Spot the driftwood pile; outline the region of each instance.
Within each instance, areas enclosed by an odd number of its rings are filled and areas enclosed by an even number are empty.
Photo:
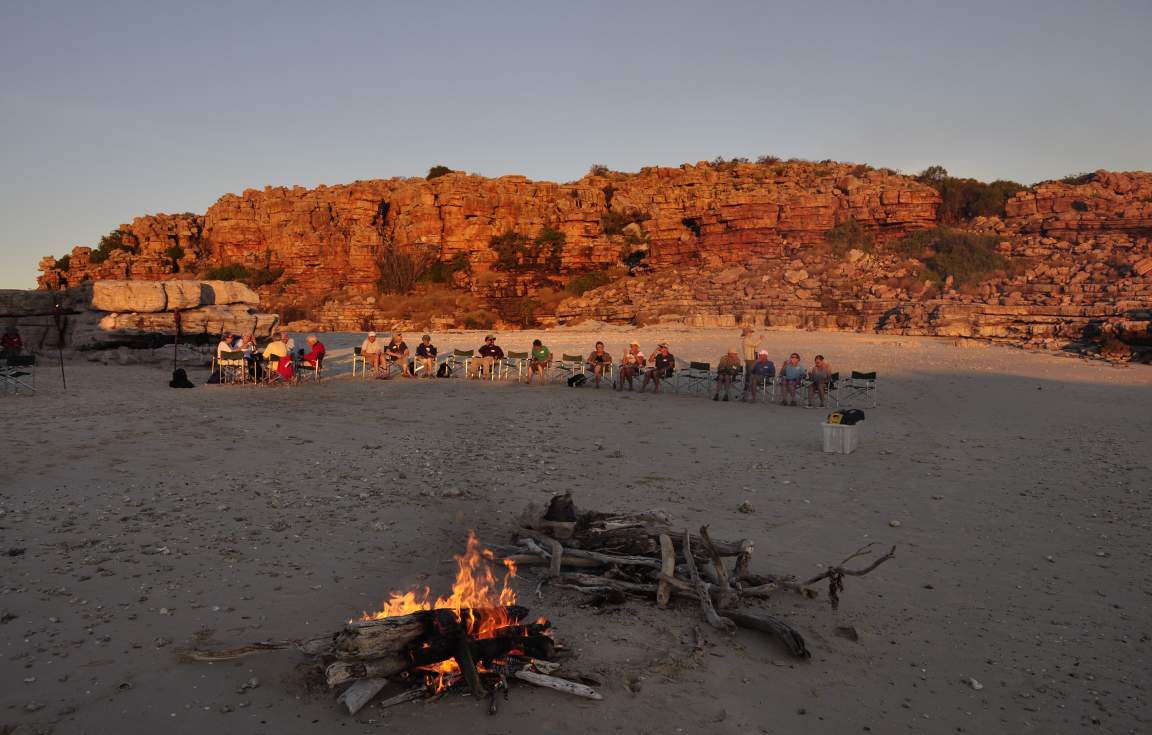
[[[759,611],[754,613],[738,609],[744,601],[763,599],[778,591],[815,599],[819,593],[810,586],[827,579],[829,602],[836,608],[845,576],[864,576],[894,556],[895,546],[863,569],[845,569],[847,562],[870,553],[872,545],[865,546],[837,565],[802,583],[793,576],[757,575],[751,571],[753,543],[746,539],[731,541],[711,538],[707,524],[694,535],[687,530],[674,531],[670,517],[661,512],[622,514],[578,511],[570,493],[555,495],[544,510],[531,504],[519,518],[520,527],[514,534],[514,546],[491,547],[521,567],[536,565],[549,567],[541,583],[621,602],[628,596],[652,597],[659,608],[666,608],[673,596],[696,600],[706,621],[714,628],[728,632],[739,626],[764,632],[778,639],[793,656],[804,658],[811,656],[802,635],[782,620]]]

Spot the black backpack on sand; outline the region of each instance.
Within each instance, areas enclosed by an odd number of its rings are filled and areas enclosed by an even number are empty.
[[[569,387],[578,387],[583,385],[587,380],[587,376],[581,373],[572,376],[566,380]]]
[[[185,369],[181,368],[178,368],[172,371],[172,378],[169,384],[170,388],[195,388],[194,384],[188,379]]]

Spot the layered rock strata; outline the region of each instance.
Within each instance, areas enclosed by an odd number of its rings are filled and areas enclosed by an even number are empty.
[[[214,341],[224,331],[253,334],[258,338],[269,337],[278,322],[278,316],[258,311],[259,296],[244,284],[219,281],[105,281],[101,280],[57,291],[0,290],[0,323],[17,327],[27,350],[40,352],[61,346],[74,349],[97,349],[121,346],[150,346],[162,341],[169,341],[176,330],[176,311],[180,313],[182,331],[188,341]]]

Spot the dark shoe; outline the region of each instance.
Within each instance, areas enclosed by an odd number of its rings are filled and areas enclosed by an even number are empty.
[[[719,399],[719,395],[717,394],[718,395],[714,395],[713,400],[714,401],[718,401]]]
[[[723,399],[725,402],[729,401],[730,399],[728,395],[725,395]]]

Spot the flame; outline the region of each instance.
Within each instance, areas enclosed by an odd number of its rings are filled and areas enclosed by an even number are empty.
[[[451,594],[433,599],[430,588],[392,594],[376,612],[364,613],[360,620],[376,620],[430,609],[452,609],[465,628],[469,637],[477,639],[494,637],[496,629],[516,623],[507,613],[504,607],[516,604],[517,596],[510,583],[516,575],[516,565],[511,561],[503,560],[504,572],[499,579],[494,571],[495,555],[489,550],[482,547],[473,530],[469,530],[465,553],[453,555],[458,567]],[[436,677],[429,685],[436,694],[448,686],[453,675],[460,672],[455,660],[450,659],[421,669]],[[476,615],[474,611],[483,609],[488,613],[483,616]]]

